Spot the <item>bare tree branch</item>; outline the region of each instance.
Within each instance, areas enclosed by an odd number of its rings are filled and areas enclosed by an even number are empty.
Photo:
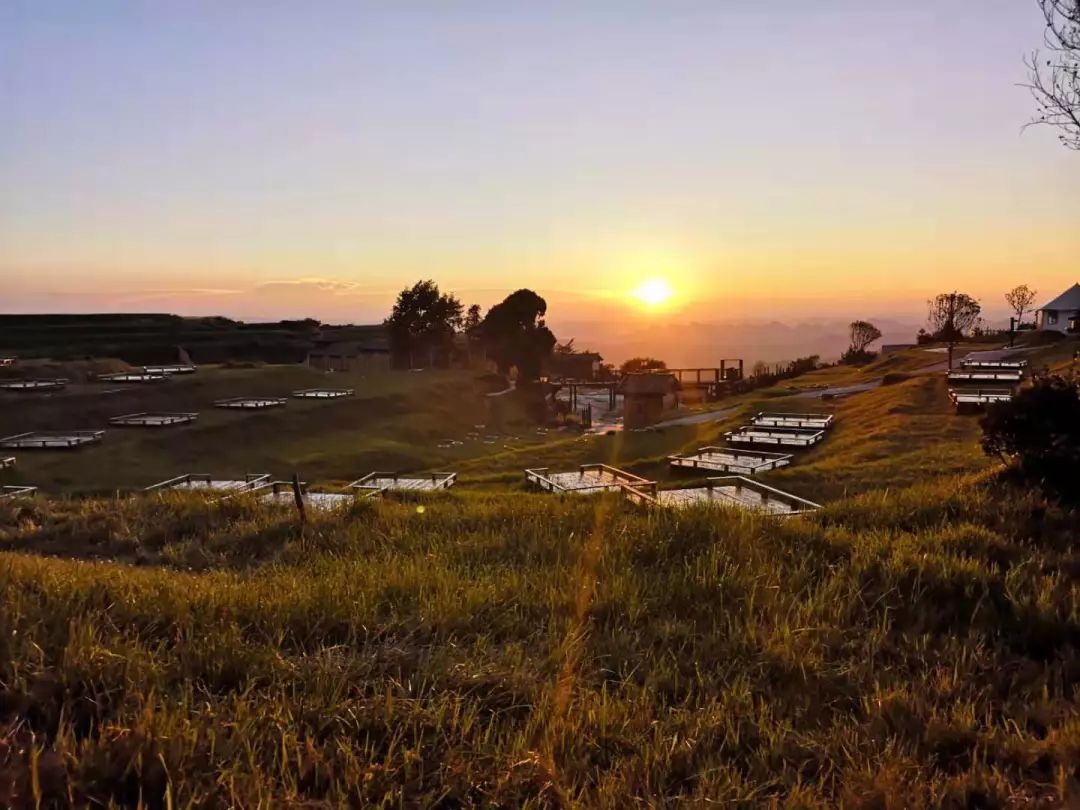
[[[1044,35],[1045,54],[1036,51],[1025,61],[1029,74],[1028,88],[1036,103],[1037,115],[1029,124],[1049,125],[1060,130],[1059,140],[1068,148],[1080,151],[1080,0],[1036,0],[1046,20]]]

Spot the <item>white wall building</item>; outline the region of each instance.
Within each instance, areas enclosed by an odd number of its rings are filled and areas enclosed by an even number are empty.
[[[1080,332],[1080,284],[1075,284],[1060,295],[1036,311],[1036,327],[1040,330],[1049,330],[1063,332]]]

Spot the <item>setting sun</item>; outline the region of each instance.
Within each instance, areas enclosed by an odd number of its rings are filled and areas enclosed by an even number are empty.
[[[645,281],[630,293],[643,304],[648,307],[658,307],[668,302],[672,295],[672,289],[666,280],[661,278],[653,278]]]

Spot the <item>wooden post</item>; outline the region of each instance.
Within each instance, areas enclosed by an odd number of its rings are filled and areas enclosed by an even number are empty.
[[[298,473],[294,472],[292,479],[292,486],[296,508],[299,514],[301,524],[306,524],[306,512],[301,485]]]

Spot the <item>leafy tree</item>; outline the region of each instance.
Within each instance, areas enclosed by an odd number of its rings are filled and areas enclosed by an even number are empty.
[[[788,371],[793,377],[817,369],[820,363],[820,356],[816,354],[798,358],[792,361],[788,365]]]
[[[1023,315],[1027,312],[1032,311],[1032,307],[1037,293],[1025,284],[1017,286],[1005,294],[1005,300],[1016,316],[1016,327],[1019,328],[1023,321]]]
[[[1036,50],[1027,62],[1029,73],[1028,87],[1034,98],[1038,113],[1031,123],[1048,125],[1060,131],[1059,139],[1067,148],[1080,150],[1080,0],[1036,0],[1046,20],[1044,42],[1049,55],[1045,57]]]
[[[1046,494],[1075,502],[1080,499],[1080,411],[1080,381],[1054,375],[1036,378],[1031,386],[1023,389],[1011,400],[991,406],[981,421],[983,432],[982,445],[985,453],[1001,458],[1021,480],[1041,487]]]
[[[519,382],[532,382],[539,378],[543,362],[551,353],[556,341],[554,334],[547,327],[543,319],[546,314],[546,301],[533,291],[521,288],[490,309],[475,331],[484,346],[488,357],[495,362],[501,374],[509,374],[512,368],[517,368]]]
[[[442,294],[436,284],[430,280],[418,282],[399,293],[391,314],[385,321],[391,350],[398,365],[413,367],[417,355],[426,353],[429,365],[434,365],[437,354],[448,352],[452,345],[454,335],[462,323],[462,305],[453,295]]]
[[[856,352],[864,352],[870,344],[876,341],[882,337],[881,331],[870,322],[861,320],[855,320],[849,325],[850,341],[850,348]]]
[[[928,323],[935,338],[948,344],[948,367],[952,369],[953,352],[955,344],[970,330],[980,316],[981,306],[972,296],[954,291],[950,293],[943,293],[928,301]]]
[[[482,321],[481,309],[480,305],[474,303],[468,307],[462,325],[462,330],[468,333],[475,329]]]
[[[665,370],[667,366],[665,362],[656,358],[648,357],[635,357],[627,360],[621,364],[620,371],[625,374],[630,373],[634,373]]]

